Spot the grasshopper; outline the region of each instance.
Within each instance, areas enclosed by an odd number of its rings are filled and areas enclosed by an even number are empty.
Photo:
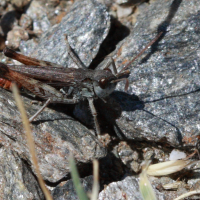
[[[162,32],[161,32],[134,58],[118,73],[113,59],[110,59],[101,70],[95,70],[87,69],[73,52],[67,40],[66,42],[68,53],[71,58],[76,63],[79,68],[66,68],[50,62],[39,60],[19,54],[12,50],[6,47],[4,50],[5,55],[24,64],[25,65],[6,65],[0,62],[0,85],[6,89],[10,89],[11,82],[15,82],[19,85],[46,101],[43,105],[29,120],[31,122],[51,103],[75,104],[87,98],[93,116],[97,135],[101,133],[99,124],[97,118],[97,113],[93,101],[94,99],[99,98],[103,99],[111,94],[119,81],[126,80],[125,91],[128,87],[128,79],[124,77],[129,75],[130,71],[127,69],[135,59],[136,59],[161,36]],[[110,66],[114,67],[112,71],[109,68]]]

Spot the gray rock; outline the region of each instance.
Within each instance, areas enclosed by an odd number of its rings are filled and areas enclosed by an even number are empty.
[[[129,200],[142,200],[142,197],[139,191],[138,178],[132,177],[126,177],[124,180],[116,182],[114,182],[108,185],[104,190],[100,192],[98,200],[120,200],[124,199]],[[165,199],[164,195],[159,192],[156,189],[156,195],[159,200]]]
[[[161,40],[143,55],[138,61],[139,65],[132,64],[130,68],[131,72],[129,79],[130,85],[128,93],[124,93],[124,82],[119,83],[116,90],[108,100],[107,104],[101,103],[96,105],[98,112],[106,122],[113,125],[117,134],[123,138],[133,140],[141,141],[145,140],[161,144],[169,144],[178,148],[182,144],[186,146],[194,146],[198,140],[199,136],[199,74],[198,70],[199,64],[199,32],[200,4],[198,0],[184,1],[154,1],[139,7],[140,14],[134,28],[126,39],[119,44],[113,55],[119,70],[129,61],[150,41],[155,37],[157,29],[163,25],[168,31]],[[55,182],[69,175],[68,159],[70,152],[74,153],[78,165],[84,169],[84,164],[95,158],[99,159],[105,156],[106,152],[97,145],[89,130],[71,117],[61,112],[68,108],[68,105],[60,106],[45,110],[32,125],[33,132],[36,143],[36,149],[39,159],[39,165],[44,179]],[[107,35],[110,23],[108,14],[103,6],[95,1],[77,1],[70,12],[60,24],[53,27],[46,32],[39,41],[39,45],[30,41],[21,43],[22,50],[28,47],[29,55],[70,67],[76,67],[72,61],[67,59],[64,34],[68,34],[70,44],[86,66],[88,66],[99,50],[100,44]],[[0,89],[0,130],[1,144],[12,148],[20,157],[30,164],[30,159],[19,114],[10,93]],[[115,199],[121,197],[117,194],[125,195],[132,199],[138,190],[138,179],[129,177],[122,181],[111,183],[106,189],[101,192],[99,198]],[[122,148],[120,159],[135,171],[139,169],[139,161],[128,152],[134,152],[134,148]],[[23,97],[29,117],[40,107],[35,105],[30,105],[30,99]],[[154,152],[150,149],[143,157],[150,157]],[[78,106],[74,113],[80,114]],[[86,124],[92,118],[84,119]],[[157,159],[164,159],[158,155]],[[159,199],[164,198],[161,194]],[[10,156],[11,152],[6,152]]]
[[[107,35],[110,27],[110,17],[104,5],[95,0],[84,0],[75,2],[71,10],[62,20],[60,24],[55,25],[44,34],[40,39],[38,46],[31,52],[31,56],[48,61],[59,64],[63,66],[72,67],[78,67],[68,56],[65,39],[66,38],[65,34],[67,34],[70,45],[74,50],[84,64],[84,65],[89,66],[89,65],[98,52],[101,43]]]
[[[138,173],[140,169],[140,166],[138,162],[139,162],[139,155],[138,151],[131,146],[125,142],[120,142],[117,150],[119,152],[117,152],[119,156],[119,157],[123,163],[124,164],[130,168],[136,173]]]
[[[64,184],[56,186],[54,190],[52,192],[52,196],[54,200],[79,200],[79,199],[75,190],[74,185],[72,180],[69,180]],[[89,177],[81,178],[80,181],[86,193],[91,193],[92,189],[93,180],[93,176],[87,176]]]
[[[68,159],[71,152],[73,154],[79,166],[83,165],[90,162],[94,159],[100,159],[106,155],[105,149],[100,147],[96,142],[96,139],[87,128],[72,118],[65,114],[60,112],[66,110],[67,105],[58,106],[58,111],[56,111],[46,108],[44,112],[37,118],[36,122],[32,124],[32,129],[35,140],[41,173],[44,179],[52,182],[56,182],[69,174],[69,170]],[[38,59],[49,60],[52,62],[63,64],[66,58],[67,52],[65,52],[66,46],[64,38],[64,33],[70,33],[71,40],[74,41],[75,47],[81,54],[85,56],[85,62],[89,64],[98,51],[100,44],[107,34],[109,29],[110,19],[105,7],[97,1],[92,1],[86,0],[75,3],[71,11],[62,21],[59,25],[55,26],[43,35],[38,45],[32,53],[31,56],[35,55]],[[28,150],[25,139],[20,117],[18,110],[10,93],[2,89],[0,93],[1,112],[0,117],[2,132],[1,134],[3,139],[2,144],[10,138],[14,139],[16,142],[12,144],[14,150],[18,152],[20,156],[30,163],[30,159]],[[30,105],[30,99],[24,98],[25,106],[29,116],[31,116],[38,110],[39,106],[35,105]]]
[[[194,146],[197,142],[200,129],[199,124],[199,90],[200,86],[199,69],[200,58],[199,55],[199,34],[200,4],[197,0],[191,1],[159,1],[151,2],[150,5],[143,5],[139,8],[140,14],[138,17],[138,21],[135,25],[129,37],[120,43],[113,54],[116,64],[120,69],[142,50],[146,44],[155,37],[157,29],[168,28],[161,40],[155,44],[138,60],[139,64],[132,63],[130,67],[131,73],[129,79],[130,85],[127,93],[124,92],[124,82],[118,83],[117,90],[112,96],[120,105],[122,112],[120,116],[116,121],[115,130],[123,135],[128,139],[152,141],[168,143],[173,146],[179,145]]]
[[[38,157],[40,170],[44,179],[52,182],[56,182],[69,174],[69,165],[68,161],[70,154],[73,154],[77,162],[80,166],[90,162],[95,158],[98,159],[106,155],[106,151],[97,145],[95,138],[88,129],[72,118],[59,112],[46,108],[32,125],[31,127],[35,142],[37,155]],[[22,125],[19,112],[12,97],[12,94],[0,88],[0,102],[1,106],[0,121],[0,128],[1,145],[10,145],[13,150],[17,152],[19,156],[31,164],[29,152],[26,142],[25,135]],[[31,105],[30,100],[24,97],[25,106],[28,116],[32,116],[40,107],[36,105]]]
[[[4,149],[4,147],[0,149],[0,177],[1,185],[0,187],[1,191],[0,195],[0,199],[7,199],[12,200],[16,199],[21,200],[28,200],[26,199],[35,200],[43,200],[44,196],[36,179],[33,175],[33,174],[26,164],[22,161],[16,152],[6,147]]]
[[[31,2],[28,0],[12,0],[10,1],[13,6],[18,9],[20,9],[20,10],[28,4]]]
[[[5,7],[7,4],[7,0],[1,0],[0,5],[0,7]]]
[[[25,29],[31,29],[32,27],[32,23],[33,23],[31,18],[26,14],[22,14],[20,18],[19,25]]]
[[[12,30],[8,32],[7,37],[6,45],[10,48],[14,49],[18,49],[18,48],[20,44],[21,40],[28,40],[29,38],[28,32],[23,28],[19,26],[14,26]]]
[[[47,14],[48,16],[48,11],[46,7],[46,6],[43,5],[43,2],[34,0],[30,3],[30,5],[27,10],[26,13],[32,20],[33,22],[33,31],[36,32],[43,32],[47,31],[51,28],[51,24],[49,20]]]

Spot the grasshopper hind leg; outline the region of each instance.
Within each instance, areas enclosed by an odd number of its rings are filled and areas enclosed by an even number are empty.
[[[70,57],[78,67],[83,69],[87,69],[87,68],[82,62],[80,59],[74,52],[70,46],[67,38],[67,36],[65,33],[65,40],[68,53]]]

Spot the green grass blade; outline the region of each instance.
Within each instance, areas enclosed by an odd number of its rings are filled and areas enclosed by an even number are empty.
[[[79,177],[77,168],[75,162],[74,158],[71,155],[69,161],[71,174],[75,189],[78,196],[80,200],[89,200],[89,199],[86,194],[81,184],[80,179]]]

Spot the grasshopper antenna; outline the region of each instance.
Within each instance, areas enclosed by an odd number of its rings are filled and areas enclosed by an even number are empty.
[[[145,48],[141,50],[139,54],[132,59],[128,64],[126,64],[124,68],[118,73],[115,75],[119,78],[116,80],[111,82],[114,82],[112,83],[117,82],[122,80],[126,80],[126,82],[124,90],[127,91],[128,89],[129,83],[127,78],[120,78],[125,75],[130,74],[130,71],[128,70],[126,70],[133,62],[145,52],[148,48],[149,47],[152,45],[162,36],[163,32],[164,31],[160,31],[154,39],[147,44]]]
[[[161,32],[157,34],[157,35],[152,41],[148,43],[144,49],[143,48],[141,52],[140,50],[140,53],[129,62],[119,73],[119,74],[123,72],[125,70],[139,57],[152,45],[160,38],[163,33],[163,31],[161,31]]]

